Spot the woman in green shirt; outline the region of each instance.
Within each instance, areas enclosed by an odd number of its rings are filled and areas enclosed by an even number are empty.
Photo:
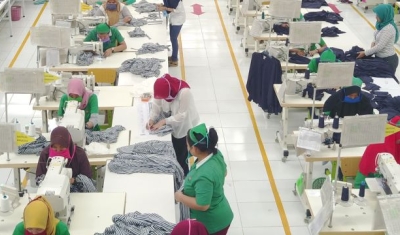
[[[12,235],[70,235],[66,224],[56,218],[55,218],[53,210],[51,206],[47,200],[44,197],[40,196],[33,200],[28,203],[24,210],[23,217],[23,222],[20,222],[16,227]]]
[[[86,128],[96,131],[100,130],[98,123],[98,116],[99,112],[97,95],[87,90],[82,80],[80,79],[71,79],[68,84],[67,90],[68,94],[64,94],[61,98],[58,113],[59,118],[64,116],[66,106],[68,101],[78,101],[80,104],[79,108],[85,111],[85,118]]]
[[[214,128],[207,129],[205,124],[201,124],[188,131],[187,138],[187,145],[189,153],[197,158],[196,162],[194,163],[185,179],[183,192],[179,191],[175,193],[175,199],[190,208],[190,217],[197,220],[205,225],[210,235],[226,235],[233,218],[233,213],[229,204],[224,194],[224,187],[225,177],[227,173],[226,165],[222,154],[216,147],[218,140],[218,136]]]

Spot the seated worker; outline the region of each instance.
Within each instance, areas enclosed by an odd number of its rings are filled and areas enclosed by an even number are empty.
[[[34,199],[28,203],[24,210],[23,215],[23,222],[21,222],[16,226],[14,230],[13,235],[70,235],[67,225],[55,217],[53,209],[47,200],[43,196],[39,196]]]
[[[47,172],[48,160],[53,157],[60,156],[68,159],[67,167],[72,169],[72,178],[69,180],[72,186],[75,182],[75,178],[79,175],[83,175],[91,179],[92,173],[88,158],[86,154],[84,149],[78,146],[73,143],[72,138],[68,130],[64,127],[58,126],[51,132],[50,141],[50,145],[43,149],[40,155],[36,171],[36,179],[38,186],[44,178],[44,177]]]
[[[308,70],[312,73],[316,73],[318,70],[318,65],[321,61],[321,63],[326,63],[339,62],[336,58],[336,56],[333,51],[329,48],[325,48],[323,52],[321,54],[319,58],[315,58],[311,59],[308,65]]]
[[[68,94],[64,94],[61,98],[59,106],[58,115],[60,117],[64,116],[64,111],[68,101],[74,100],[80,102],[79,110],[80,109],[85,111],[85,117],[86,129],[90,129],[96,131],[100,130],[98,123],[98,118],[99,112],[97,95],[87,90],[82,80],[80,79],[71,79],[68,84],[67,92]]]
[[[376,144],[372,144],[368,145],[364,152],[364,153],[359,164],[359,170],[357,173],[354,183],[354,188],[359,188],[362,182],[367,178],[380,177],[376,173],[376,165],[377,161],[376,156],[380,153],[389,153],[393,155],[399,165],[400,163],[400,132],[399,132],[386,136],[384,143]],[[393,126],[400,127],[400,116],[396,116],[389,121],[389,124]]]
[[[129,23],[132,19],[133,18],[129,10],[126,6],[126,5],[122,3],[117,0],[107,0],[107,1],[103,3],[95,13],[95,16],[106,16],[108,20],[108,25],[112,26],[120,22],[123,23]]]
[[[103,43],[103,48],[104,56],[107,57],[111,55],[112,53],[116,52],[120,52],[124,51],[127,47],[126,43],[125,43],[124,39],[118,29],[114,27],[111,27],[107,24],[104,23],[97,25],[96,28],[89,32],[89,33],[84,40],[84,42],[98,41],[102,41]]]
[[[362,95],[360,86],[356,85],[351,86],[343,88],[339,90],[335,93],[330,96],[324,103],[323,112],[328,116],[334,118],[336,114],[341,118],[347,116],[364,115],[373,114],[373,109],[370,103],[370,99],[364,95]]]

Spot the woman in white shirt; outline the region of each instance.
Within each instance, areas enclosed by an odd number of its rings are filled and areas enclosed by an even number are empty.
[[[188,130],[199,124],[199,115],[195,106],[194,99],[189,86],[186,82],[174,77],[172,77],[168,74],[166,74],[162,77],[157,79],[154,84],[154,100],[148,125],[149,129],[155,130],[160,128],[165,125],[170,125],[172,128],[172,143],[179,163],[183,169],[186,177],[189,170],[186,160],[188,153],[186,142],[186,137]],[[156,123],[154,123],[163,111],[166,117],[166,118]]]
[[[172,56],[168,58],[170,67],[174,67],[178,66],[178,37],[184,22],[185,22],[186,18],[185,10],[183,4],[182,0],[163,0],[163,4],[162,4],[158,6],[158,10],[162,11],[166,11],[169,15],[169,20],[170,26],[169,27],[170,35],[170,39],[172,46]]]
[[[394,13],[392,5],[388,4],[381,4],[376,7],[372,10],[375,12],[377,21],[375,26],[377,30],[374,33],[374,40],[371,45],[371,48],[365,51],[360,52],[357,58],[361,58],[365,56],[369,56],[375,54],[375,57],[382,58],[393,68],[393,72],[395,73],[398,65],[398,57],[395,51],[394,44],[398,41],[399,33],[396,25],[394,22]]]

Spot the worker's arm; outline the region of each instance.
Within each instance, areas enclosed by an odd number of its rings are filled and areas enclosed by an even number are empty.
[[[105,9],[104,11],[104,6],[102,5],[95,11],[94,16],[106,16]]]
[[[127,45],[125,41],[124,40],[123,36],[121,34],[118,30],[114,30],[116,31],[114,32],[117,40],[118,45],[114,48],[114,52],[119,52],[123,51],[127,49]]]
[[[123,4],[121,3],[122,8],[121,13],[121,14],[123,18],[123,20],[125,23],[129,23],[132,19],[133,18],[131,13],[127,7]]]
[[[79,157],[78,162],[79,160],[79,172],[73,172],[73,177],[77,177],[80,174],[87,176],[88,178],[92,178],[92,173],[90,164],[88,160],[88,158],[85,151],[82,148],[78,147],[76,149],[76,156],[74,157]]]
[[[98,105],[98,99],[96,94],[92,94],[89,99],[88,101],[88,105],[90,110],[90,117],[88,122],[91,122],[91,127],[88,126],[88,128],[92,128],[98,125],[99,110]]]
[[[162,11],[164,10],[170,12],[181,12],[177,8],[179,4],[180,0],[173,0],[169,1],[164,1],[164,6],[163,6],[159,9]]]
[[[68,99],[68,97],[65,93],[64,96],[63,94],[60,100],[58,112],[58,117],[63,117],[64,113],[65,106]]]
[[[170,117],[166,118],[166,124],[171,126],[173,129],[178,126],[182,125],[182,122],[184,122],[186,118],[187,114],[189,110],[195,108],[190,106],[191,100],[193,100],[193,96],[190,89],[188,88],[184,88],[178,93],[179,97],[176,97],[174,101],[172,102],[179,102],[179,108],[177,113],[173,113]]]
[[[195,193],[195,197],[191,197],[186,195],[179,191],[175,194],[175,200],[184,204],[191,209],[201,211],[206,211],[209,209],[211,202],[213,194],[213,183],[209,179],[205,177],[201,177],[200,179],[196,181],[194,185]]]
[[[42,151],[39,158],[36,170],[36,178],[47,173],[47,163],[49,156],[49,150],[50,146],[46,148],[42,150]]]
[[[98,39],[96,30],[95,29],[89,32],[89,33],[84,40],[84,42],[86,42],[99,41]]]
[[[24,224],[25,223],[22,222],[18,223],[13,232],[12,235],[25,235],[25,231]]]

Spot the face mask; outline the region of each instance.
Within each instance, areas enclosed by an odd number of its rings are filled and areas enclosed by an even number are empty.
[[[44,232],[34,234],[30,232],[27,230],[26,229],[24,235],[47,235],[46,230],[42,231]]]
[[[50,158],[54,157],[59,156],[63,157],[67,159],[71,159],[72,158],[70,154],[69,150],[67,147],[65,150],[57,151],[51,147],[50,146],[49,152],[49,156]]]
[[[82,97],[72,98],[73,97],[68,97],[68,101],[76,101],[80,103],[82,102]]]
[[[117,4],[115,3],[107,3],[106,6],[106,10],[113,11],[117,10]]]
[[[348,103],[356,103],[360,102],[361,98],[360,96],[359,96],[355,98],[354,99],[347,96],[346,95],[343,101],[343,102]]]
[[[106,43],[110,42],[110,36],[108,35],[102,39],[99,37],[98,36],[99,41],[104,42],[102,43]]]

